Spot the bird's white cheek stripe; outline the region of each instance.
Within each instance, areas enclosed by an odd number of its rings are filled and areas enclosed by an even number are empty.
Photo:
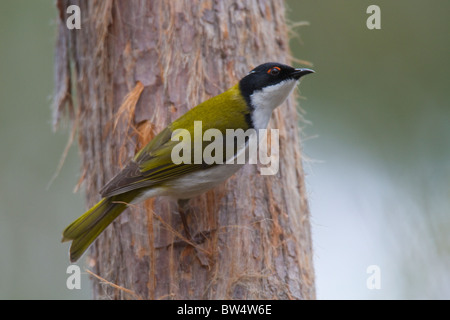
[[[268,123],[270,119],[272,113],[274,109],[286,100],[286,99],[293,90],[298,81],[292,79],[286,80],[279,83],[254,92],[250,97],[252,105],[254,109],[252,116],[252,118],[255,129],[262,129],[267,128]]]

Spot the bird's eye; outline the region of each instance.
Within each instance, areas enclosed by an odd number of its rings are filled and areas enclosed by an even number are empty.
[[[267,73],[273,76],[277,76],[280,72],[282,70],[278,67],[272,67],[274,68],[270,68]]]

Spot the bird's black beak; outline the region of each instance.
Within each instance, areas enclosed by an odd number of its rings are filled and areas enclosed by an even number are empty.
[[[297,80],[301,78],[303,76],[311,73],[315,73],[316,72],[310,69],[304,68],[296,68],[291,74],[292,77]]]

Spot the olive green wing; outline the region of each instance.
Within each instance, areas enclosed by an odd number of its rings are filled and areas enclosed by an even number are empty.
[[[172,150],[174,146],[180,143],[180,141],[171,141],[172,131],[170,125],[159,134],[142,149],[138,152],[134,158],[110,181],[100,190],[101,197],[108,197],[124,193],[136,189],[153,187],[167,180],[179,177],[187,173],[208,168],[210,165],[203,164],[185,163],[175,164],[172,160]]]

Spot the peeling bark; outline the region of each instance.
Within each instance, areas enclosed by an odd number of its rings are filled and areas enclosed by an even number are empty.
[[[288,34],[282,0],[176,1],[80,1],[58,0],[57,4],[60,14],[56,64],[55,124],[71,102],[70,63],[73,67],[73,79],[77,100],[76,123],[82,161],[82,174],[88,206],[94,205],[100,198],[98,190],[121,169],[127,159],[169,123],[199,103],[222,92],[234,84],[252,68],[263,62],[274,61],[289,63]],[[309,214],[302,166],[296,100],[291,96],[272,116],[270,127],[280,129],[280,171],[274,176],[261,176],[257,165],[248,165],[222,185],[191,201],[192,211],[188,218],[192,234],[207,233],[206,240],[195,248],[181,244],[179,236],[184,230],[175,203],[163,198],[156,198],[128,209],[108,228],[91,247],[88,264],[94,273],[116,285],[126,288],[145,299],[314,299],[315,294]],[[131,299],[136,296],[93,279],[94,298]],[[72,3],[81,8],[81,30],[65,29],[66,9]]]

